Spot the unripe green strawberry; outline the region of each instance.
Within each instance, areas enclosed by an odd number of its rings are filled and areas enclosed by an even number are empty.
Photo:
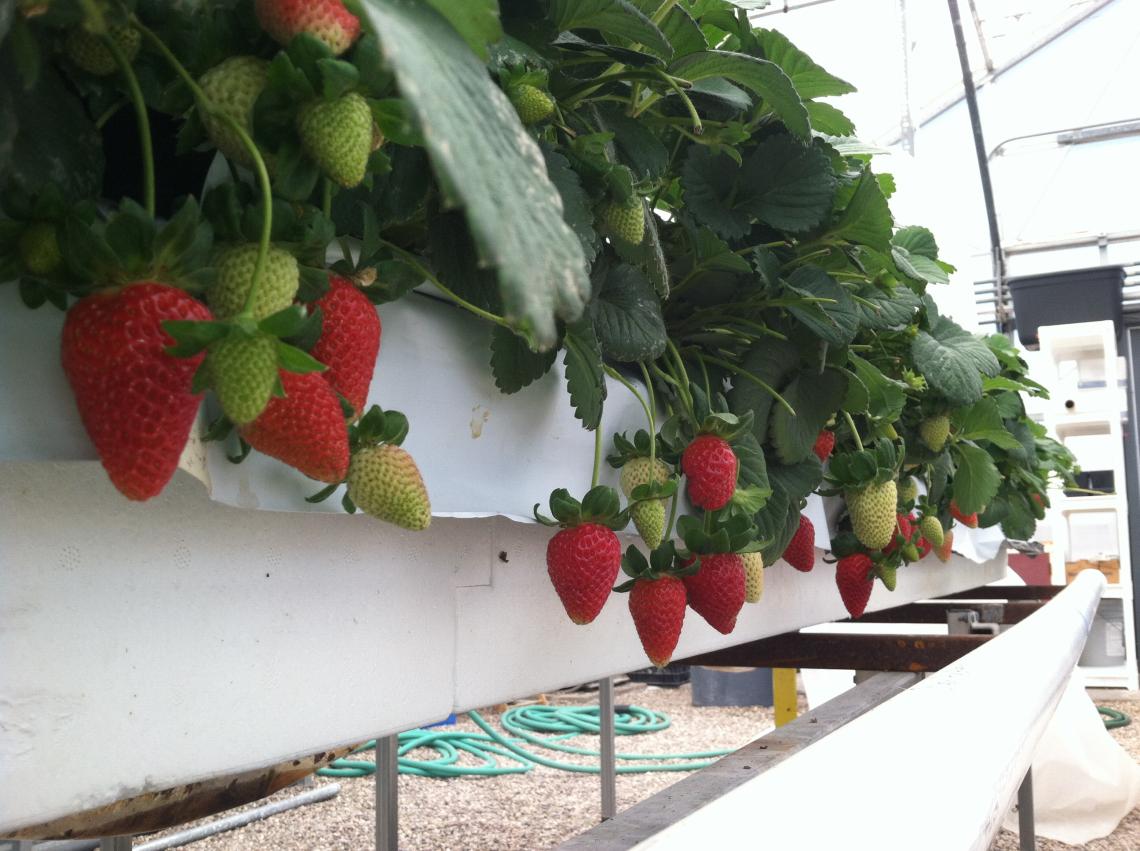
[[[935,552],[938,559],[944,563],[948,562],[952,555],[953,535],[953,530],[946,530],[942,545],[935,548]]]
[[[764,566],[762,557],[759,551],[741,554],[745,572],[745,601],[749,603],[757,603],[762,598],[764,582]]]
[[[913,477],[906,477],[899,482],[898,489],[898,502],[903,505],[914,502],[918,496],[918,490],[917,483]]]
[[[921,440],[931,451],[938,452],[942,450],[949,434],[950,426],[949,418],[945,415],[937,415],[923,420],[918,427]]]
[[[554,113],[554,102],[547,93],[534,86],[526,84],[520,84],[511,88],[508,93],[508,97],[515,108],[523,124],[532,125],[544,121]]]
[[[208,349],[206,361],[211,383],[226,416],[239,426],[253,422],[262,413],[270,399],[277,380],[277,357],[275,340],[265,336],[248,337],[235,333],[223,338]]]
[[[95,76],[106,76],[116,72],[117,66],[114,57],[105,45],[100,37],[80,27],[76,27],[70,31],[64,45],[64,52],[79,68]],[[139,31],[127,25],[113,25],[108,28],[108,35],[129,62],[137,55],[142,37]]]
[[[897,577],[898,565],[880,564],[876,568],[879,576],[887,590],[893,592],[897,586]]]
[[[892,541],[896,523],[897,488],[895,481],[891,480],[884,483],[871,485],[861,491],[852,491],[844,493],[851,519],[853,530],[858,540],[869,549],[882,549]]]
[[[945,534],[941,524],[936,516],[932,515],[926,515],[921,520],[919,524],[919,528],[923,537],[927,539],[935,548],[940,547],[943,543]]]
[[[638,245],[643,241],[645,228],[644,209],[640,198],[635,197],[628,202],[609,201],[603,204],[600,209],[602,221],[611,232],[619,239],[631,245]]]
[[[631,507],[630,515],[639,534],[650,549],[655,549],[663,542],[666,520],[666,513],[665,499],[654,499],[636,503]]]
[[[374,517],[414,531],[427,530],[431,519],[430,501],[419,470],[412,457],[406,450],[391,443],[359,450],[351,459],[347,481],[348,496],[363,511]]]
[[[917,546],[912,542],[908,542],[902,546],[901,551],[904,559],[908,562],[914,562],[920,560],[921,555]]]
[[[305,151],[328,177],[345,188],[355,187],[363,180],[373,144],[373,118],[367,102],[359,93],[351,92],[332,101],[316,100],[304,106],[298,114],[297,127]]]
[[[212,107],[230,117],[252,138],[252,120],[254,104],[266,84],[269,62],[253,56],[232,56],[203,74],[199,81],[202,90]],[[218,115],[208,109],[201,109],[200,117],[210,139],[223,155],[237,163],[252,167],[253,160],[237,133]]]
[[[36,275],[49,275],[61,266],[62,258],[54,225],[47,222],[35,222],[21,233],[18,246],[21,259],[29,271]]]
[[[216,318],[227,319],[236,316],[243,310],[252,280],[258,249],[257,243],[243,243],[224,249],[216,260],[216,279],[207,294],[207,301]],[[253,319],[260,320],[292,305],[299,285],[299,271],[296,257],[281,249],[270,245],[252,308]]]
[[[654,459],[655,463],[651,466],[649,457],[636,457],[629,460],[622,466],[620,476],[620,486],[624,495],[629,498],[636,487],[646,484],[653,483],[661,484],[668,480],[670,473],[669,467],[659,459]]]

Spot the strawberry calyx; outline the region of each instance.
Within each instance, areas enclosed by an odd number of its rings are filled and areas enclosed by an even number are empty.
[[[683,515],[677,519],[677,531],[683,541],[688,552],[682,555],[709,555],[713,554],[759,552],[772,541],[757,539],[757,530],[750,515],[739,514],[706,513],[704,521],[693,515]]]
[[[869,448],[833,454],[824,478],[831,486],[818,490],[821,495],[832,496],[847,492],[857,492],[894,480],[897,476],[905,456],[905,445],[896,446],[894,442],[886,438],[877,438]]]
[[[630,545],[622,556],[621,567],[629,579],[613,588],[614,593],[625,593],[631,590],[638,581],[656,580],[668,576],[680,578],[697,574],[700,566],[699,558],[683,557],[677,550],[674,542],[668,541],[651,551],[648,558],[634,545]]]
[[[629,508],[622,509],[617,491],[612,487],[601,485],[590,488],[581,501],[572,496],[566,488],[555,489],[551,494],[549,501],[552,518],[539,512],[539,502],[534,505],[534,517],[540,524],[553,527],[570,528],[588,524],[596,524],[605,526],[615,531],[620,531],[628,525],[630,517]]]

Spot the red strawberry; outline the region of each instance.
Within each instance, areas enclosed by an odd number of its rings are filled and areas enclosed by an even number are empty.
[[[834,432],[825,430],[821,430],[812,449],[821,462],[826,462],[833,450],[836,438]]]
[[[324,42],[332,51],[334,55],[339,55],[348,49],[360,34],[360,20],[348,11],[341,0],[255,0],[255,10],[259,23],[272,38],[282,45],[287,45],[296,36],[302,33],[309,33]]]
[[[242,437],[255,449],[290,465],[312,478],[329,483],[336,483],[344,480],[348,473],[349,459],[348,431],[338,398],[321,373],[294,373],[281,370],[280,377],[286,396],[271,398],[264,411],[249,425],[241,429]]]
[[[815,545],[813,524],[805,515],[801,514],[798,528],[781,557],[794,568],[802,572],[810,572],[814,566],[814,559]]]
[[[163,329],[161,323],[168,320],[211,320],[208,308],[178,288],[156,282],[146,281],[84,297],[68,311],[62,335],[62,363],[76,400],[82,421],[114,486],[130,499],[145,500],[158,494],[174,474],[198,411],[201,395],[191,394],[191,381],[205,354],[176,359],[164,350],[175,342]]]
[[[335,391],[345,398],[353,408],[356,418],[364,411],[381,341],[381,321],[372,302],[348,279],[335,275],[329,275],[330,289],[314,304],[322,311],[322,329],[320,337],[309,353],[328,368],[322,375]]]
[[[621,564],[621,545],[615,533],[605,526],[592,522],[558,531],[550,541],[547,548],[547,564],[549,577],[569,617],[576,624],[588,624],[597,617],[608,598]]]
[[[887,546],[882,549],[884,553],[889,554],[897,550],[899,546],[911,541],[914,534],[913,515],[896,514],[896,528],[891,541]]]
[[[932,543],[926,537],[919,537],[917,544],[918,550],[920,554],[920,560],[928,555],[934,548]]]
[[[733,632],[737,617],[745,601],[745,576],[743,562],[740,556],[734,553],[701,555],[698,573],[682,578],[688,594],[688,604],[715,629],[724,634]]]
[[[959,509],[956,503],[952,501],[950,505],[950,512],[953,518],[970,528],[978,528],[978,516],[977,512],[966,514]]]
[[[935,550],[937,558],[943,563],[948,562],[952,554],[953,536],[952,529],[945,532],[943,544]]]
[[[631,615],[639,637],[648,658],[656,667],[665,667],[669,662],[678,642],[683,624],[687,600],[685,584],[675,576],[663,576],[653,580],[638,580],[631,589],[628,602]]]
[[[836,583],[845,606],[852,618],[857,618],[863,614],[870,597],[873,586],[873,575],[874,563],[866,554],[856,553],[840,559],[837,564]]]
[[[681,462],[682,470],[688,478],[688,495],[694,506],[709,510],[718,510],[728,504],[735,490],[738,468],[738,460],[729,443],[722,438],[711,434],[700,434],[684,450]]]

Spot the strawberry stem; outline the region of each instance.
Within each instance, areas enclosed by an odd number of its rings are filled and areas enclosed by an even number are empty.
[[[322,211],[326,218],[331,218],[333,191],[334,189],[332,180],[326,177],[323,181]]]
[[[600,465],[602,454],[602,439],[601,418],[599,414],[599,421],[595,429],[595,443],[594,450],[593,469],[591,483],[591,488],[597,487],[600,475]]]
[[[128,59],[116,43],[109,35],[103,34],[101,40],[105,48],[109,51],[122,74],[127,86],[130,100],[135,113],[141,148],[143,192],[144,207],[149,216],[155,216],[155,179],[153,149],[148,115],[145,103],[138,80]]]
[[[704,355],[705,360],[720,366],[749,381],[761,387],[774,397],[775,401],[793,417],[797,415],[794,409],[773,387],[752,373],[725,360],[708,355]]]
[[[649,403],[647,408],[649,420],[650,448],[650,464],[651,474],[655,475],[656,467],[656,437],[657,433],[655,421],[656,401],[651,379],[644,362],[638,362],[640,367],[646,387]]]
[[[650,403],[647,403],[645,399],[629,381],[616,370],[609,366],[604,364],[603,368],[606,374],[620,383],[634,396],[641,405],[645,413],[650,426],[651,434],[655,434],[654,427],[654,418]],[[650,393],[652,396],[652,389]],[[644,366],[642,368],[644,372]]]
[[[860,451],[863,451],[864,447],[857,428],[849,412],[845,410],[842,413],[852,434],[857,446]]]
[[[131,15],[131,24],[146,36],[187,86],[201,109],[212,114],[225,123],[238,138],[252,159],[263,201],[264,209],[256,259],[250,285],[241,315],[250,317],[266,262],[272,229],[272,191],[266,166],[259,149],[239,122],[213,104],[179,60],[158,36],[141,22],[136,15]]]
[[[686,108],[690,116],[692,124],[692,132],[696,135],[702,135],[704,129],[699,115],[694,105],[691,100],[677,82],[675,78],[658,68],[655,70],[657,74],[678,96]]]

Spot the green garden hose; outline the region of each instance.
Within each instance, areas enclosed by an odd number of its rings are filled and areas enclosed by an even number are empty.
[[[1097,706],[1097,710],[1103,717],[1104,724],[1106,729],[1114,729],[1128,726],[1131,722],[1130,716],[1123,712],[1106,707]]]
[[[493,728],[475,711],[468,715],[483,733],[434,729],[416,729],[399,735],[398,767],[399,773],[425,777],[488,776],[525,773],[537,765],[579,773],[599,773],[599,765],[564,762],[546,757],[527,749],[527,745],[567,754],[598,757],[599,751],[572,746],[568,741],[581,734],[597,735],[599,731],[599,707],[560,707],[533,705],[511,708],[501,716],[500,724],[510,734],[509,738]],[[686,754],[617,754],[616,759],[630,764],[616,766],[617,773],[641,773],[665,771],[690,771],[706,767],[730,750],[713,750]],[[620,736],[657,732],[670,726],[667,715],[636,706],[617,706],[615,713],[615,734]],[[375,773],[375,764],[371,761],[340,759],[317,771],[319,775],[337,777],[363,777]],[[419,748],[432,748],[440,755],[436,759],[414,760],[404,755]],[[481,765],[461,765],[458,761],[463,751],[483,761]],[[372,749],[376,744],[374,740],[361,746],[356,752]]]

